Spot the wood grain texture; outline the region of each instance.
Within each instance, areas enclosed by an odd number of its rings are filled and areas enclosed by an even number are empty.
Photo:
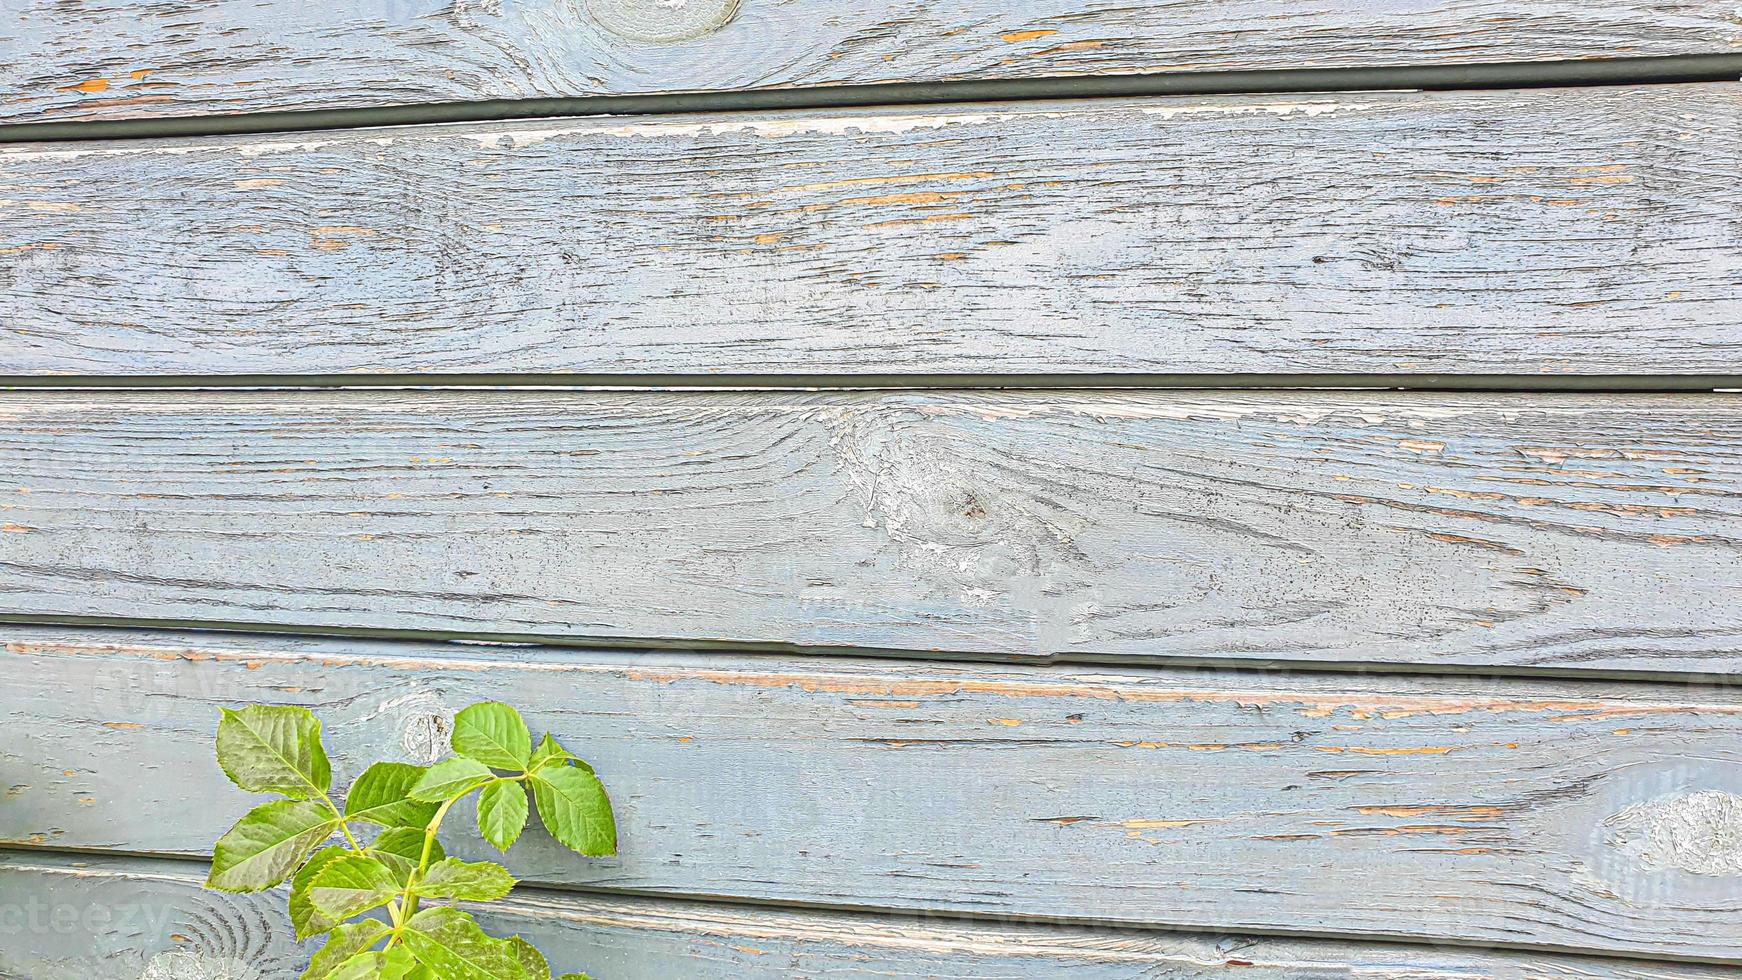
[[[366,130],[290,137],[7,147],[0,152],[1,375],[229,375],[367,372],[687,374],[784,373],[1460,373],[1567,374],[1736,373],[1742,342],[1742,85],[1046,103]]]
[[[559,970],[585,968],[604,980],[831,978],[946,977],[976,980],[1071,977],[1086,980],[1175,980],[1234,977],[1244,980],[1326,980],[1350,976],[1378,980],[1717,980],[1735,975],[1731,968],[1546,954],[1217,935],[1194,935],[958,921],[936,918],[783,910],[636,898],[604,899],[524,889],[484,918],[499,935],[523,934],[541,948]],[[309,953],[293,940],[282,893],[227,895],[201,890],[201,867],[177,861],[0,854],[0,913],[17,925],[0,951],[0,975],[21,980],[89,980],[92,976],[148,980],[265,980],[296,975]]]
[[[512,702],[596,765],[619,813],[621,855],[580,861],[534,830],[508,855],[517,874],[544,884],[866,908],[932,910],[1223,931],[1301,931],[1742,961],[1741,867],[1725,865],[1742,822],[1742,691],[1716,686],[968,665],[222,636],[98,633],[10,628],[0,689],[12,717],[0,740],[10,787],[0,837],[6,844],[199,856],[255,800],[229,786],[211,758],[217,706],[242,702],[304,703],[320,715],[340,786],[382,755],[427,763],[446,751],[444,719],[479,699]],[[484,846],[452,832],[450,851],[484,858]]]
[[[357,392],[16,392],[0,395],[0,613],[430,631],[613,642],[740,643],[1089,659],[1186,658],[1406,666],[1721,673],[1741,668],[1742,400],[1735,396],[1448,395],[1429,393],[776,393],[376,390]]]
[[[492,99],[1154,71],[1457,63],[1724,52],[1742,42],[1742,20],[1729,3],[1716,0],[1521,0],[1502,11],[1478,0],[1339,0],[1305,6],[1280,0],[1233,0],[1193,4],[1132,4],[1102,0],[968,0],[876,0],[846,5],[816,0],[533,0],[505,5],[446,0],[378,0],[342,5],[227,0],[160,5],[136,0],[76,0],[45,11],[10,5],[0,33],[10,63],[0,79],[0,120],[97,119]]]

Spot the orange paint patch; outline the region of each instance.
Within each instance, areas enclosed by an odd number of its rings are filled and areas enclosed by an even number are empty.
[[[773,193],[807,193],[870,185],[904,185],[940,181],[959,181],[991,178],[997,175],[990,171],[973,171],[969,172],[947,172],[883,176],[845,179],[788,186],[776,189]],[[753,201],[748,207],[766,206],[774,202],[768,201]],[[750,197],[753,195],[737,195],[743,197]]]
[[[785,237],[785,233],[763,233],[755,236],[753,240],[755,243],[761,245],[772,244],[779,241]]]
[[[1503,816],[1504,812],[1502,808],[1490,806],[1430,805],[1419,805],[1415,806],[1371,806],[1357,807],[1356,811],[1364,815],[1380,815],[1397,817],[1448,816],[1459,820],[1468,821],[1491,819]]]
[[[1044,57],[1057,54],[1088,50],[1094,50],[1105,46],[1107,42],[1102,40],[1087,40],[1062,44],[1034,53],[1033,57]]]
[[[1475,828],[1440,825],[1407,825],[1394,828],[1353,828],[1330,831],[1331,836],[1337,837],[1348,836],[1393,836],[1426,834],[1433,835],[1460,836],[1478,832]]]
[[[958,192],[920,191],[844,199],[840,204],[867,205],[910,204],[931,204],[940,203],[961,196]],[[819,209],[830,205],[821,205]]]
[[[954,213],[950,214],[911,219],[896,219],[864,225],[867,229],[892,227],[919,224],[962,220],[971,217],[971,213]]]
[[[83,93],[99,93],[108,90],[111,82],[104,78],[95,78],[73,85],[61,87],[59,91],[75,91]]]
[[[1010,718],[995,718],[988,720],[988,724],[1007,727],[1015,727],[1022,724],[1021,720]]]
[[[0,532],[11,533],[28,533],[35,529],[24,525],[8,522],[10,523],[0,524]]]
[[[103,727],[118,730],[140,730],[146,727],[142,724],[127,722],[109,722],[104,724]]]
[[[155,71],[155,69],[140,69],[130,72],[130,78],[136,81],[144,79]]]
[[[1029,41],[1048,36],[1056,35],[1059,31],[1050,29],[1041,29],[1006,33],[999,36],[1005,43],[1019,43]]]
[[[0,248],[0,255],[6,255],[17,254],[34,250],[52,251],[61,249],[63,246],[59,243],[28,243],[22,245],[5,248]]]
[[[1444,450],[1445,446],[1443,442],[1423,440],[1403,439],[1398,441],[1398,447],[1407,451],[1420,454],[1437,454]]]
[[[1315,750],[1333,755],[1347,753],[1376,756],[1435,755],[1448,754],[1453,748],[1448,746],[1396,748],[1319,746]]]
[[[373,229],[354,226],[321,226],[310,231],[311,238],[310,247],[327,251],[345,249],[349,244],[344,238],[373,236],[378,233]]]

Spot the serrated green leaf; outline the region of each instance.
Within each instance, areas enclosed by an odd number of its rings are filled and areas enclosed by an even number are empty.
[[[422,858],[425,835],[424,829],[394,828],[383,832],[369,845],[368,852],[389,867],[402,889],[406,884]],[[431,839],[429,852],[431,862],[440,861],[446,857],[440,841]]]
[[[519,935],[507,939],[516,958],[532,980],[550,980],[551,974],[549,966],[542,954],[529,942]]]
[[[369,846],[370,851],[401,856],[415,863],[421,860],[426,833],[424,829],[394,828],[381,832]],[[441,860],[445,855],[439,840],[430,840],[431,861]]]
[[[331,781],[330,765],[320,741],[320,722],[306,709],[302,707],[254,705],[238,710],[222,709],[216,739],[218,765],[237,786],[250,792],[276,792],[294,800],[317,798],[329,789]]]
[[[486,702],[469,706],[456,714],[451,741],[454,752],[495,768],[522,771],[527,768],[531,746],[530,732],[518,711],[509,705],[497,702]]]
[[[308,891],[310,901],[318,912],[331,918],[342,920],[388,903],[397,895],[401,887],[390,869],[379,859],[367,854],[349,854],[328,862],[314,875]]]
[[[528,815],[527,790],[521,783],[509,780],[498,780],[487,785],[480,795],[477,807],[477,826],[482,837],[500,851],[506,852],[518,838],[524,828]]]
[[[579,767],[590,773],[594,772],[593,767],[560,745],[548,731],[533,752],[528,769],[534,770],[551,765],[571,764]]]
[[[450,907],[439,907],[420,912],[411,919],[402,935],[405,943],[420,962],[444,980],[531,980],[508,942],[490,937],[464,912]]]
[[[350,852],[344,847],[329,847],[318,851],[298,870],[292,880],[289,902],[289,913],[298,941],[306,940],[320,933],[333,929],[340,922],[321,913],[309,900],[307,890],[315,875],[325,864]]]
[[[409,950],[401,945],[384,951],[360,953],[331,974],[327,980],[402,980],[413,971],[417,969],[418,965]]]
[[[576,767],[559,766],[542,769],[530,777],[537,808],[546,828],[555,839],[571,849],[588,856],[602,856],[616,853],[616,829],[609,801],[603,786],[594,774]]]
[[[323,805],[309,801],[279,800],[262,805],[249,812],[216,843],[207,887],[227,892],[253,892],[277,885],[293,874],[309,852],[335,831],[338,821]]]
[[[426,827],[433,817],[440,804],[411,799],[410,792],[427,771],[424,767],[392,762],[377,762],[369,767],[353,784],[345,799],[345,813],[348,818],[368,822],[384,827]]]
[[[496,777],[484,763],[465,757],[454,757],[442,761],[431,767],[410,791],[412,798],[420,801],[440,803],[463,795]]]
[[[314,954],[307,969],[301,975],[301,980],[332,980],[336,972],[350,960],[385,937],[392,930],[385,924],[372,918],[335,927],[326,944]]]
[[[517,882],[501,865],[490,862],[466,862],[451,858],[430,865],[422,878],[413,888],[413,893],[423,897],[483,901],[492,901],[506,896]]]

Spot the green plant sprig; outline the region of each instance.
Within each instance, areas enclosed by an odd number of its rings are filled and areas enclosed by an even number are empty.
[[[519,837],[529,817],[528,793],[551,837],[584,856],[606,856],[616,852],[616,828],[608,797],[592,767],[562,747],[548,732],[535,746],[521,714],[506,704],[487,702],[466,707],[453,719],[452,756],[428,767],[384,761],[369,766],[344,795],[343,808],[330,796],[331,772],[316,717],[304,707],[259,705],[222,710],[216,740],[218,764],[243,790],[282,796],[253,809],[216,843],[207,887],[225,892],[255,892],[290,881],[289,913],[299,941],[327,934],[325,945],[315,953],[301,980],[552,980],[545,958],[523,937],[493,938],[465,910],[447,904],[421,908],[423,900],[487,902],[505,898],[517,881],[495,862],[467,862],[445,856],[437,834],[455,803],[477,792],[477,827],[484,840],[505,853]],[[353,830],[366,826],[377,831],[366,845]],[[321,847],[339,833],[344,845]],[[557,980],[587,980],[583,974],[566,974]]]

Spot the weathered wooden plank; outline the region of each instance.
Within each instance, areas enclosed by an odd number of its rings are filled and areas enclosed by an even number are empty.
[[[608,980],[739,978],[942,976],[957,978],[1085,978],[1089,980],[1154,980],[1158,977],[1296,980],[1356,976],[1373,980],[1600,980],[1717,980],[1735,975],[1725,967],[1467,949],[1005,924],[900,916],[786,910],[664,900],[596,898],[525,889],[484,917],[499,934],[522,934],[541,947],[559,969],[585,969]],[[95,976],[152,980],[259,980],[300,972],[310,950],[295,943],[280,893],[227,895],[202,890],[200,868],[178,861],[0,854],[0,915],[9,916],[11,941],[0,947],[0,974],[23,980],[87,980]]]
[[[1736,671],[1742,619],[1742,400],[1735,396],[1446,395],[1431,393],[720,393],[464,391],[19,393],[1,394],[0,613],[492,634],[597,641],[725,642],[1076,658],[1184,658],[1500,669],[1546,668],[1671,673]]]
[[[10,147],[0,151],[0,287],[8,299],[0,341],[0,374],[219,375],[358,372],[735,374],[746,373],[1311,373],[1735,374],[1742,342],[1742,85],[1088,102],[454,126],[260,138]]]
[[[553,730],[597,766],[618,808],[622,854],[612,860],[578,860],[533,831],[509,855],[516,872],[541,883],[883,909],[926,909],[1245,932],[1278,930],[1526,945],[1658,956],[1742,958],[1742,857],[1729,844],[1742,827],[1742,691],[1710,686],[1154,670],[1106,670],[401,644],[252,637],[103,634],[11,628],[0,690],[11,711],[0,745],[12,781],[0,831],[6,844],[200,855],[254,800],[228,786],[211,757],[216,705],[253,701],[305,703],[321,715],[340,784],[380,755],[429,762],[445,749],[441,720],[474,700],[501,699],[524,707],[534,728]],[[456,834],[451,849],[483,857]]]
[[[1711,0],[1525,0],[1497,10],[1476,0],[1335,0],[1306,7],[1280,0],[1174,6],[1089,0],[1026,0],[1022,2],[891,0],[843,5],[819,0],[538,0],[503,8],[439,0],[315,6],[282,0],[167,5],[133,2],[59,4],[51,16],[15,7],[0,29],[10,63],[0,82],[0,120],[96,119],[492,99],[1152,71],[1430,64],[1724,52],[1742,42],[1742,25],[1728,3]]]

